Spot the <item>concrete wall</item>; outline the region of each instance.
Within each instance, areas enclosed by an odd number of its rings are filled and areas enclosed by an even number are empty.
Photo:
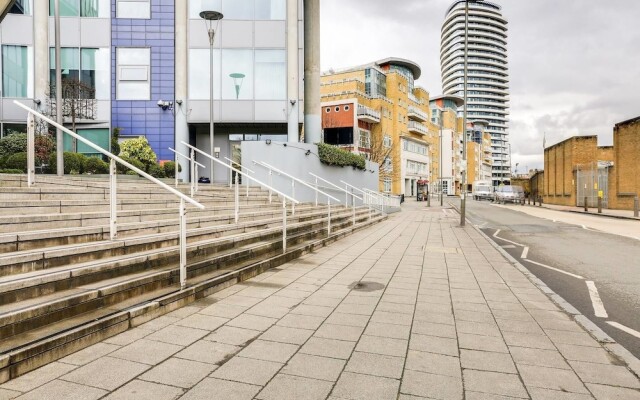
[[[378,164],[367,162],[367,171],[358,170],[351,167],[339,167],[322,164],[317,156],[318,152],[316,145],[298,143],[294,144],[272,143],[268,145],[263,141],[258,142],[242,142],[242,164],[255,172],[252,176],[265,183],[269,182],[268,170],[261,166],[253,164],[253,161],[263,161],[277,168],[306,182],[314,184],[316,180],[308,173],[311,172],[337,185],[344,187],[339,181],[342,180],[358,188],[367,188],[374,191],[378,191]],[[273,187],[288,195],[292,194],[291,179],[273,174],[272,179]],[[315,200],[315,191],[296,183],[294,198],[300,201],[307,202]],[[328,193],[341,200],[339,204],[344,204],[345,194],[335,189],[329,189]],[[326,204],[326,197],[319,196],[319,200]],[[311,151],[310,155],[305,155],[307,150]],[[322,187],[329,185],[319,183]]]

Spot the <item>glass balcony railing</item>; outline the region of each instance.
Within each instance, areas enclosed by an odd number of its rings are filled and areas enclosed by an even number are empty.
[[[371,122],[380,122],[381,118],[381,116],[380,112],[370,108],[363,105],[358,105],[357,114],[359,119]]]
[[[427,127],[421,123],[414,121],[409,121],[408,126],[408,130],[411,132],[417,133],[425,135],[428,133]]]

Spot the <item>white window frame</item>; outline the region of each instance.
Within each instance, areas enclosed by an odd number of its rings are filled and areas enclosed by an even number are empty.
[[[116,96],[116,100],[128,100],[132,101],[139,100],[151,100],[151,49],[148,47],[118,47],[116,50],[116,67],[117,71]],[[121,95],[121,91],[120,87],[122,82],[137,82],[139,83],[146,82],[148,89],[145,96],[135,97],[136,98],[122,97]],[[121,64],[120,59],[120,50],[132,50],[147,51],[149,56],[147,64]],[[146,78],[144,79],[122,78],[123,72],[127,73],[127,71],[130,73],[140,73],[144,74]]]
[[[151,7],[150,0],[116,0],[116,18],[129,19],[151,19]],[[127,16],[126,11],[121,9],[121,5],[125,4],[132,5],[136,5],[144,7],[145,12],[140,16]],[[124,13],[126,15],[121,15]]]

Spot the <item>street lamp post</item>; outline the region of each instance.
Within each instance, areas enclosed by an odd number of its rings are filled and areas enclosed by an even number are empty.
[[[443,149],[443,117],[444,110],[440,110],[439,133],[439,186],[440,194],[439,192],[440,200],[440,206],[443,206],[443,179],[442,175],[443,171],[443,153],[442,155]]]
[[[199,15],[205,22],[207,27],[210,46],[210,154],[214,156],[214,83],[213,66],[214,62],[213,51],[215,35],[215,28],[217,28],[218,21],[223,18],[223,14],[216,11],[202,11]],[[214,161],[210,159],[210,172],[211,176],[210,183],[214,184]]]

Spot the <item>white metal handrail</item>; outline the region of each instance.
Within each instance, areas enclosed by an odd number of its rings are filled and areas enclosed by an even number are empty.
[[[240,166],[240,171],[245,170],[253,174],[256,172],[246,167],[239,163],[232,160],[227,157],[224,157],[224,159],[230,162],[229,166],[233,167],[232,163]],[[232,173],[234,172],[230,168],[229,173],[229,182],[230,188],[232,185],[233,177]],[[245,180],[246,193],[246,197],[250,196],[249,195],[249,181]]]
[[[295,195],[295,183],[297,182],[313,190],[318,193],[327,197],[328,213],[327,221],[328,221],[327,227],[328,235],[332,234],[331,233],[331,199],[332,199],[339,203],[341,201],[333,196],[327,193],[320,190],[308,183],[285,172],[265,162],[255,161],[254,159],[253,163],[264,167],[269,169],[270,179],[272,175],[272,171],[274,171],[280,175],[290,178],[292,181],[292,195]],[[293,208],[291,213],[295,214],[295,208]]]
[[[364,200],[360,197],[349,191],[340,187],[325,179],[313,173],[309,172],[311,176],[315,177],[315,183],[318,188],[318,179],[330,185],[336,189],[345,193],[345,207],[348,207],[348,196],[350,195],[352,198],[353,222],[354,227],[356,223],[356,211],[355,200],[357,199],[363,202],[364,205]],[[369,205],[369,219],[371,220],[372,217],[371,212],[371,208]],[[318,196],[316,191],[316,195],[315,202],[316,200],[316,207],[318,203]]]
[[[364,203],[370,206],[378,206],[376,207],[383,215],[387,215],[384,210],[384,205],[381,194],[367,189],[360,189],[341,180],[341,183],[345,184],[345,186],[357,191],[363,194]]]
[[[191,193],[191,197],[194,197],[196,192],[198,191],[198,167],[207,168],[202,164],[195,160],[195,155],[191,149],[191,157],[188,157],[170,147],[168,149],[177,155],[184,158],[190,162],[189,164],[191,179],[190,185]],[[179,165],[176,158],[175,175],[175,186],[178,187],[178,181]]]
[[[286,217],[287,215],[286,204],[287,199],[293,204],[299,204],[299,201],[265,184],[259,180],[244,173],[224,163],[216,158],[189,144],[182,141],[181,143],[217,163],[225,167],[230,169],[263,187],[268,188],[269,190],[274,192],[282,197],[283,205],[283,252],[286,252],[287,237],[286,226]],[[235,218],[237,224],[239,215],[239,203],[238,180],[236,180],[235,193]]]
[[[28,112],[28,151],[28,186],[31,187],[35,182],[34,176],[35,174],[35,146],[33,145],[35,141],[35,116],[66,133],[75,139],[83,143],[98,152],[110,158],[110,193],[109,197],[110,205],[110,239],[113,240],[117,238],[117,179],[116,162],[121,164],[180,198],[179,215],[179,225],[180,229],[179,236],[180,258],[180,280],[181,290],[186,287],[187,272],[186,269],[186,208],[185,201],[201,209],[206,208],[202,204],[134,166],[108,151],[36,111],[17,101],[13,102]]]

